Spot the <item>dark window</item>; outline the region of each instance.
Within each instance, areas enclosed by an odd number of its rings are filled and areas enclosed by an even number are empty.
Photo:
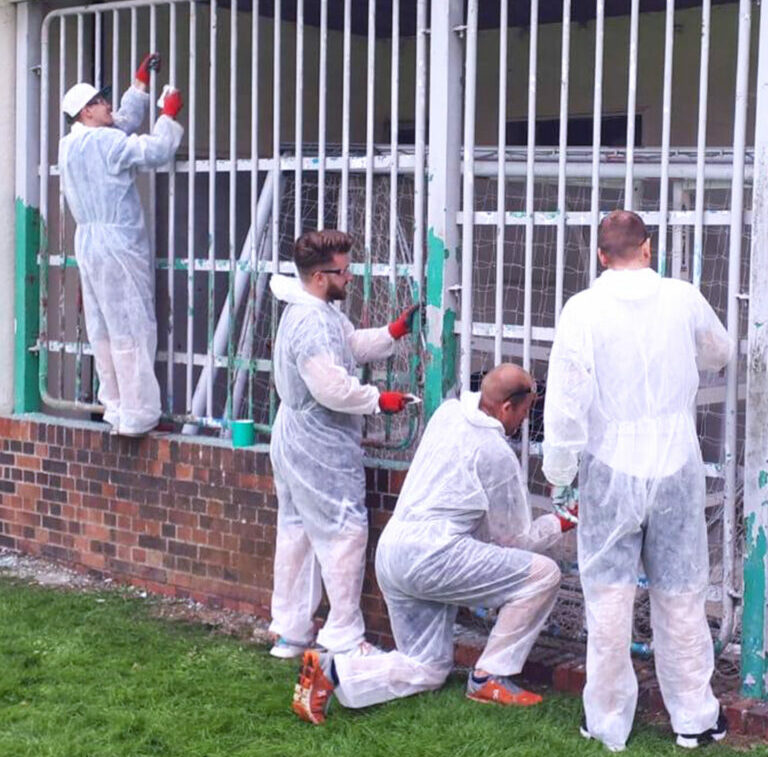
[[[608,147],[626,147],[627,125],[627,115],[608,115],[601,118],[601,145]],[[568,119],[568,146],[592,146],[593,120],[592,116],[577,116]],[[537,119],[536,124],[535,142],[537,146],[559,146],[559,118],[555,119]],[[525,146],[527,142],[527,120],[507,121],[506,138],[508,146]],[[642,116],[638,114],[635,118],[635,147],[642,146]]]

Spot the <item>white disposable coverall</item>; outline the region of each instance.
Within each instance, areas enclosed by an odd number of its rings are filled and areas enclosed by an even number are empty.
[[[583,697],[589,733],[610,746],[623,746],[630,732],[637,699],[637,684],[630,658],[633,603],[640,558],[649,580],[656,672],[675,733],[700,733],[716,725],[719,707],[709,684],[713,668],[713,645],[705,614],[705,596],[709,578],[708,551],[705,517],[705,478],[695,424],[695,399],[699,381],[698,370],[718,370],[728,362],[733,347],[724,328],[702,295],[690,283],[662,278],[649,268],[637,270],[606,270],[589,289],[572,297],[562,311],[550,359],[544,415],[545,429],[543,471],[553,485],[569,485],[578,471],[580,499],[578,541],[580,574],[585,597],[588,633],[587,681]]]
[[[336,655],[335,662],[339,683],[335,691],[340,703],[348,707],[362,707],[440,687],[453,667],[453,628],[458,606],[500,607],[498,619],[476,667],[497,675],[518,674],[553,605],[561,574],[552,559],[532,552],[548,548],[560,538],[561,526],[556,516],[549,514],[532,521],[527,492],[516,456],[507,442],[502,424],[478,409],[479,394],[464,392],[460,398],[445,401],[430,420],[407,475],[393,515],[380,537],[376,557],[377,579],[386,601],[398,651],[366,656]]]
[[[76,222],[75,253],[79,268],[86,325],[94,356],[100,384],[98,398],[105,408],[104,419],[122,432],[140,433],[155,427],[160,415],[160,392],[154,369],[157,335],[154,301],[154,273],[140,199],[134,181],[137,170],[162,166],[172,158],[182,138],[183,128],[169,116],[159,116],[151,135],[133,135],[147,113],[149,95],[133,87],[122,96],[120,109],[114,116],[115,127],[87,127],[76,121],[68,135],[59,142],[59,165],[63,189],[71,212]]]
[[[355,330],[348,318],[335,306],[305,292],[298,279],[275,275],[269,282],[273,294],[288,305],[282,315],[275,342],[273,355],[275,384],[281,402],[273,426],[270,451],[278,502],[271,631],[298,645],[311,642],[314,635],[313,617],[321,598],[321,577],[331,606],[325,623],[317,636],[317,644],[335,652],[350,650],[364,640],[364,623],[359,605],[365,566],[365,551],[368,537],[364,471],[361,446],[362,416],[378,412],[379,390],[373,385],[362,385],[354,374],[359,363],[389,357],[395,346],[387,327]]]

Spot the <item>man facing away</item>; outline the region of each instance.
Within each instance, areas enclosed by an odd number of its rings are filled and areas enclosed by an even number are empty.
[[[330,607],[326,622],[318,634],[316,643],[332,651],[368,652],[360,606],[368,534],[364,471],[361,445],[363,416],[380,412],[395,413],[405,409],[406,396],[399,392],[381,392],[376,386],[361,384],[356,375],[358,364],[389,357],[397,340],[409,333],[416,306],[407,309],[396,321],[384,327],[356,330],[335,303],[346,298],[346,290],[353,278],[350,269],[351,237],[337,230],[310,231],[296,240],[294,255],[298,278],[274,275],[269,282],[274,297],[287,303],[278,328],[273,354],[275,386],[281,402],[274,422],[270,448],[278,505],[271,632],[277,637],[270,654],[286,659],[301,655],[314,639],[314,619],[324,583]]]
[[[78,83],[68,90],[62,101],[62,109],[73,128],[59,143],[59,164],[62,186],[71,212],[76,222],[75,254],[79,269],[86,325],[100,384],[98,398],[105,408],[104,420],[112,426],[112,432],[127,436],[141,436],[156,426],[160,416],[160,390],[154,371],[157,335],[154,301],[154,275],[149,242],[135,179],[138,170],[160,167],[172,160],[184,132],[175,119],[183,104],[178,90],[165,97],[162,112],[150,134],[134,135],[146,116],[149,103],[147,89],[151,70],[158,70],[160,58],[157,53],[147,55],[137,71],[133,85],[123,95],[119,111],[113,114],[108,98],[109,89],[98,90],[88,83]]]
[[[397,650],[362,657],[306,650],[293,701],[294,712],[302,719],[316,724],[324,722],[332,692],[344,707],[358,708],[441,687],[453,667],[453,627],[459,605],[499,609],[498,618],[467,685],[467,696],[475,701],[521,706],[538,704],[541,697],[518,686],[509,677],[518,674],[554,603],[561,576],[556,563],[538,552],[552,546],[573,524],[551,513],[532,521],[527,489],[517,459],[507,440],[527,416],[537,394],[531,375],[515,365],[502,364],[485,376],[479,393],[467,392],[442,404],[429,422],[409,470],[393,514],[381,536],[376,555],[376,575],[386,602]]]
[[[729,361],[733,346],[719,319],[699,292],[687,282],[662,278],[650,268],[650,237],[640,216],[620,209],[603,218],[598,231],[598,257],[606,269],[589,289],[571,297],[561,313],[550,359],[544,415],[545,429],[543,471],[561,499],[578,471],[580,502],[578,549],[588,631],[586,684],[583,695],[585,718],[581,735],[601,740],[611,751],[623,750],[632,726],[638,688],[630,658],[633,606],[640,559],[648,577],[656,674],[679,746],[690,747],[725,737],[726,723],[709,683],[713,670],[713,645],[704,608],[709,575],[705,503],[705,477],[695,424],[695,403],[700,370],[719,370]]]

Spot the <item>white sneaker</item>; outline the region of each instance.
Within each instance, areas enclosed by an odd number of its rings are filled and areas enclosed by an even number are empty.
[[[269,652],[271,656],[281,659],[293,659],[302,656],[307,646],[295,644],[280,636],[273,645]]]
[[[693,749],[708,743],[721,741],[727,736],[727,721],[721,708],[716,725],[712,728],[698,734],[676,734],[676,744],[684,748]]]

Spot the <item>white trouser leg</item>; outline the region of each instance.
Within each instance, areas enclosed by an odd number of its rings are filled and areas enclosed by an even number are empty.
[[[120,401],[120,432],[142,433],[155,427],[160,417],[160,390],[154,371],[154,363],[156,335],[146,334],[141,341],[133,336],[127,337],[111,338],[112,359],[119,389]]]
[[[325,623],[318,633],[317,643],[332,652],[343,652],[351,650],[365,639],[365,628],[360,603],[365,567],[365,555],[368,535],[367,528],[350,527],[334,537],[330,542],[315,543],[315,548],[321,569],[322,578],[328,598],[330,609]]]
[[[310,644],[314,637],[314,625],[313,618],[319,604],[322,593],[319,567],[313,550],[299,517],[293,508],[289,492],[276,475],[275,482],[278,498],[278,510],[273,587],[271,606],[272,621],[269,630],[296,644]]]
[[[519,673],[554,604],[560,582],[560,570],[552,560],[542,555],[533,554],[530,573],[523,586],[516,589],[518,593],[502,606],[483,652],[475,667],[497,675],[513,675]]]
[[[587,642],[586,683],[583,694],[583,700],[588,729],[591,735],[609,746],[623,746],[630,734],[637,702],[638,686],[630,655],[633,609],[635,585],[598,586],[592,584],[585,592],[588,638]]]
[[[714,654],[711,633],[707,622],[705,606],[706,590],[685,594],[673,594],[650,588],[650,596],[656,672],[665,705],[670,715],[673,730],[677,733],[688,734],[697,734],[715,726],[718,718],[719,704],[712,691],[710,683],[714,668]]]
[[[120,399],[116,374],[112,359],[111,346],[108,339],[98,339],[91,342],[99,382],[98,397],[99,401],[105,408],[104,421],[115,427],[119,426],[120,410]]]

